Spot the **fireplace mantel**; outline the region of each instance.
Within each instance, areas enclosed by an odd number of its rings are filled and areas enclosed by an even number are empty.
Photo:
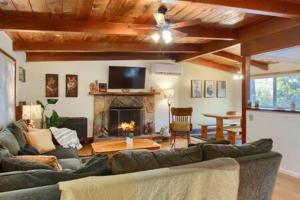
[[[94,93],[90,92],[89,95],[98,96],[151,96],[160,95],[160,92],[102,92]]]

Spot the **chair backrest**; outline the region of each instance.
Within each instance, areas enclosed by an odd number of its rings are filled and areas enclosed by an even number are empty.
[[[172,122],[178,122],[191,123],[191,121],[193,109],[192,107],[184,108],[177,108],[173,107],[171,108]]]

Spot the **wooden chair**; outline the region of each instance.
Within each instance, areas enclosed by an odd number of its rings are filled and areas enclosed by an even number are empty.
[[[188,144],[190,144],[190,134],[192,131],[192,122],[191,124],[192,113],[193,109],[191,107],[187,108],[173,108],[175,107],[171,108],[171,118],[170,131],[171,135],[170,139],[171,147],[173,148],[176,142],[176,137],[179,136],[186,136]]]

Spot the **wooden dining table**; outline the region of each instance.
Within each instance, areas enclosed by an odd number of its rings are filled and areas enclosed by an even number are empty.
[[[211,114],[203,113],[203,116],[213,118],[217,119],[216,120],[216,139],[219,140],[223,140],[224,138],[224,130],[223,128],[224,124],[224,120],[240,119],[243,117],[239,114],[230,115],[226,114]]]

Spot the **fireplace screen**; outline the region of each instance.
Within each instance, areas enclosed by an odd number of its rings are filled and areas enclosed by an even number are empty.
[[[124,136],[123,132],[124,133],[120,127],[122,123],[128,123],[135,122],[135,125],[133,131],[134,136],[138,136],[143,134],[144,120],[144,109],[142,108],[110,108],[109,111],[109,136],[114,136],[119,137]]]

